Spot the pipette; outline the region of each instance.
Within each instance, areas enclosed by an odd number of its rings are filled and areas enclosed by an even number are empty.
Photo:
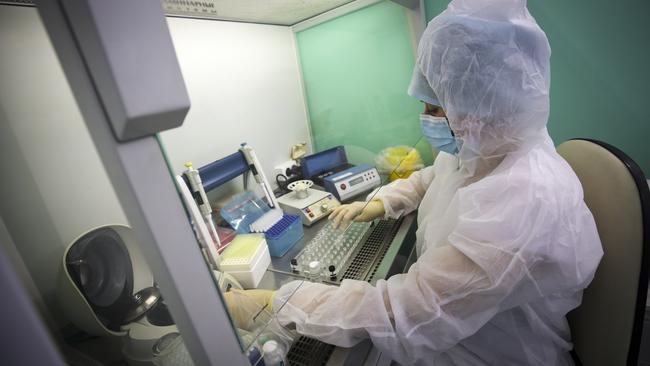
[[[180,192],[182,198],[188,210],[204,254],[215,270],[220,268],[220,256],[217,250],[217,246],[207,226],[206,226],[201,213],[193,198],[189,188],[183,179],[180,175],[176,175],[175,178],[176,184]]]
[[[212,209],[207,198],[198,170],[194,169],[192,162],[187,162],[183,165],[188,169],[182,173],[188,178],[194,200],[198,206],[212,238],[215,243],[217,248],[221,248],[221,243],[215,226],[212,217]]]
[[[244,155],[247,162],[255,180],[263,189],[269,205],[273,208],[279,208],[279,206],[276,198],[272,191],[267,179],[261,167],[261,165],[252,147],[243,142],[240,149]]]

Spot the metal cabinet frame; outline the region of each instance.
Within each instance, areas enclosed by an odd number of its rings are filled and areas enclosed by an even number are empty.
[[[89,66],[87,43],[88,34],[75,29],[75,21],[92,22],[92,19],[69,19],[70,14],[78,14],[82,9],[100,5],[97,0],[44,0],[36,2],[39,13],[62,67],[95,146],[111,181],[127,218],[134,230],[142,250],[168,304],[172,315],[180,331],[196,365],[248,365],[212,275],[201,254],[198,245],[179,245],[179,243],[192,243],[196,240],[175,187],[162,150],[155,132],[127,141],[119,141],[111,125],[114,105],[99,90],[102,86],[96,84],[98,79]],[[112,7],[130,7],[129,0],[110,1]],[[93,53],[93,57],[121,57],[114,54],[107,54],[116,50],[104,48],[104,54]],[[118,27],[128,26],[123,19],[118,18],[106,20]],[[161,7],[159,0],[137,0],[157,3]],[[114,16],[120,12],[111,12],[104,17]],[[161,9],[158,15],[164,19],[164,14]],[[137,14],[128,18],[137,18]]]

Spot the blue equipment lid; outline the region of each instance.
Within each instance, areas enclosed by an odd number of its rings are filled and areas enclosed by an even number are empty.
[[[327,150],[307,156],[303,158],[301,164],[303,175],[306,179],[310,179],[324,172],[335,169],[335,168],[348,165],[347,157],[343,146],[338,146]]]

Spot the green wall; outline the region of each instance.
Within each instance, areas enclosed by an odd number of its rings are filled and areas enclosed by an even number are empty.
[[[586,137],[605,141],[621,149],[629,155],[641,166],[647,177],[650,173],[650,119],[647,111],[650,81],[650,0],[624,0],[616,2],[601,0],[537,0],[528,2],[528,8],[548,36],[552,48],[551,67],[551,111],[548,128],[556,144],[575,137]],[[447,0],[425,0],[427,21],[446,8]]]
[[[352,145],[376,154],[385,147],[402,144],[412,146],[421,138],[418,115],[423,109],[422,104],[406,94],[414,63],[414,53],[404,8],[391,2],[381,2],[297,33],[296,35],[315,150],[319,151],[337,145]],[[428,162],[432,161],[430,148],[422,141],[418,146]],[[346,147],[350,155],[354,149]]]

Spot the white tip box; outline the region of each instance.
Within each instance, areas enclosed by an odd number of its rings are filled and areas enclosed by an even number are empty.
[[[226,272],[232,276],[246,289],[252,289],[257,287],[271,262],[271,258],[266,240],[263,234],[238,234],[224,251],[221,256],[221,260],[220,267],[221,271]]]

